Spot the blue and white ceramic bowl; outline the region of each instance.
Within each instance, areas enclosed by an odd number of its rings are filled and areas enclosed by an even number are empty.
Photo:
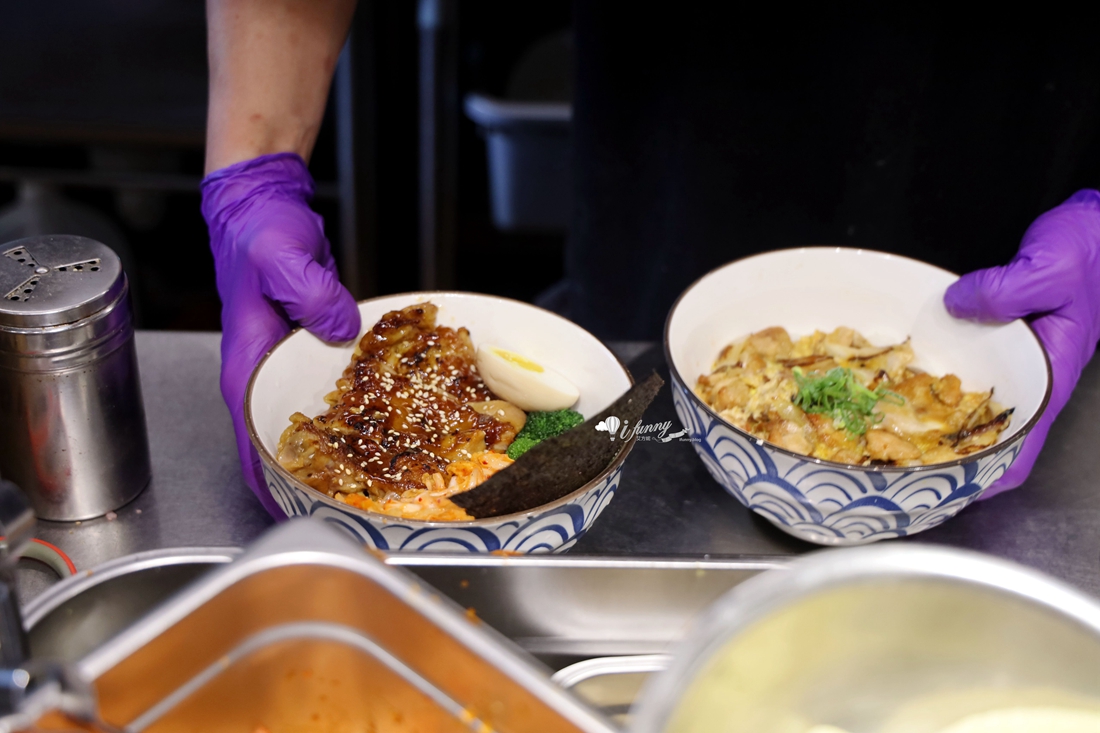
[[[338,502],[298,481],[275,461],[278,439],[296,410],[312,416],[328,409],[323,396],[334,389],[336,381],[350,360],[355,344],[328,344],[299,328],[270,350],[253,375],[244,404],[251,437],[260,455],[267,488],[288,516],[312,516],[333,523],[374,549],[461,552],[503,551],[520,553],[559,552],[570,548],[589,528],[616,493],[623,464],[635,441],[627,442],[612,464],[593,481],[556,502],[523,513],[463,522],[432,522],[402,519],[360,509]],[[574,409],[589,417],[603,409],[631,387],[630,373],[600,341],[576,325],[548,311],[520,302],[492,296],[454,292],[396,294],[359,303],[364,333],[386,312],[427,300],[439,306],[438,324],[469,329],[474,344],[489,343],[524,354],[566,376],[578,387],[581,397]]]
[[[730,494],[786,532],[807,541],[825,545],[852,545],[912,534],[940,524],[976,499],[1008,469],[1050,398],[1051,374],[1046,354],[1034,332],[1022,320],[993,326],[951,318],[942,302],[944,291],[958,276],[925,263],[893,255],[865,250],[818,247],[775,251],[733,262],[704,276],[680,296],[666,322],[665,345],[676,411],[710,473]],[[873,343],[897,343],[911,336],[917,367],[934,374],[956,373],[967,391],[994,389],[999,403],[1016,408],[1010,425],[995,445],[955,462],[907,468],[852,466],[802,456],[760,440],[724,421],[693,392],[698,377],[709,373],[720,350],[730,342],[770,326],[783,326],[795,337],[844,325],[858,330]]]

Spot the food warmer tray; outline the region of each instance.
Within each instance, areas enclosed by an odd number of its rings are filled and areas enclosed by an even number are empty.
[[[292,724],[334,729],[370,723],[378,730],[416,729],[414,723],[431,730],[612,731],[610,720],[550,680],[550,670],[596,656],[662,653],[681,637],[695,614],[742,580],[780,563],[772,560],[646,560],[603,558],[397,555],[383,558],[395,572],[332,530],[308,521],[295,521],[275,529],[241,556],[230,549],[164,552],[117,560],[52,590],[25,609],[33,656],[66,659],[95,687],[103,719],[128,731],[253,731]]]

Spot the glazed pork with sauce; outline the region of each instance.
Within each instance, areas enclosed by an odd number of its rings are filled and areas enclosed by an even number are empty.
[[[437,306],[423,303],[385,314],[359,341],[351,362],[326,400],[331,409],[314,418],[296,412],[279,440],[278,460],[291,474],[309,486],[349,505],[405,518],[428,520],[468,520],[472,518],[446,497],[474,487],[512,462],[504,453],[526,421],[526,413],[507,402],[496,399],[479,376],[469,331],[436,326]]]
[[[770,327],[731,344],[721,351],[710,374],[699,377],[695,392],[723,418],[744,431],[780,447],[799,454],[850,465],[886,465],[909,466],[950,462],[991,446],[1008,425],[1012,411],[993,401],[993,391],[965,392],[957,375],[933,376],[910,366],[915,357],[909,342],[877,347],[851,328],[840,327],[828,334],[819,331],[794,341],[783,327]]]

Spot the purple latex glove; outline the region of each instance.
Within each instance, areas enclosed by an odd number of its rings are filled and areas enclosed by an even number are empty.
[[[1065,405],[1085,366],[1095,352],[1100,334],[1100,191],[1083,189],[1062,204],[1039,217],[1025,233],[1018,254],[1008,265],[969,273],[948,288],[944,298],[947,309],[955,317],[1004,322],[1027,317],[1049,354],[1053,375],[1052,395],[1046,410],[1025,441],[1020,454],[1007,473],[983,494],[983,499],[1019,486],[1029,474],[1054,420]]]
[[[268,350],[298,323],[327,341],[345,341],[357,336],[361,320],[353,297],[340,283],[321,218],[307,206],[314,192],[314,182],[302,159],[294,153],[278,153],[242,162],[209,174],[202,183],[202,213],[208,225],[216,270],[218,291],[222,300],[221,385],[223,396],[232,415],[244,478],[268,511],[277,518],[285,516],[265,487],[259,458],[248,437],[242,409],[249,376]]]

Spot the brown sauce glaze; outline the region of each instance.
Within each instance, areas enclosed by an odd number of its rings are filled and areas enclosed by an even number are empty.
[[[448,465],[487,450],[504,450],[518,431],[513,424],[479,412],[469,404],[495,399],[477,373],[474,350],[468,330],[436,326],[437,307],[429,302],[386,313],[361,339],[352,360],[337,383],[337,389],[325,397],[331,408],[313,419],[297,412],[280,440],[278,459],[281,465],[306,484],[331,496],[356,494],[378,501],[393,500],[432,486],[431,475],[440,474],[446,479]]]

